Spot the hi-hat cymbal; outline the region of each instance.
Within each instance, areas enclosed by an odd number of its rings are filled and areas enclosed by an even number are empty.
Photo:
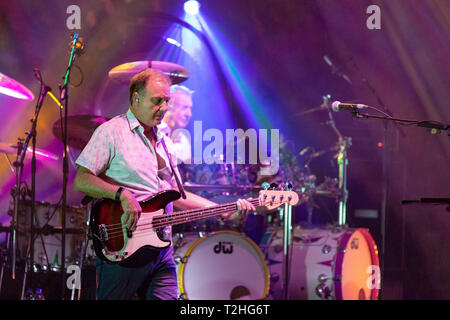
[[[67,133],[67,144],[71,147],[80,150],[84,149],[84,148],[89,141],[95,129],[103,123],[110,119],[102,116],[88,115],[71,115],[73,116],[68,116],[67,123],[68,128]],[[52,130],[55,137],[61,141],[63,141],[63,137],[61,123],[64,124],[65,119],[64,117],[54,122]]]
[[[136,61],[122,64],[115,67],[109,71],[108,75],[111,80],[122,84],[129,85],[131,79],[135,75],[144,70],[149,68],[154,69],[163,73],[167,75],[171,80],[171,84],[177,84],[183,82],[189,78],[189,71],[184,67],[180,65],[174,63],[161,61]]]
[[[36,158],[53,160],[57,160],[60,158],[59,157],[52,153],[46,150],[36,148],[35,150]],[[2,152],[8,154],[12,154],[16,155],[17,153],[17,148],[18,148],[17,144],[8,143],[4,142],[0,142],[0,152]],[[31,146],[28,146],[27,150],[26,157],[30,157],[32,155],[32,151],[33,151]]]
[[[33,100],[34,96],[32,92],[27,88],[23,85],[15,80],[1,73],[0,74],[0,93],[16,98],[24,100]]]

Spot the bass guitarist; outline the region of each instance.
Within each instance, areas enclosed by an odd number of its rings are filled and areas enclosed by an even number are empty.
[[[157,127],[161,122],[167,109],[167,105],[170,98],[170,79],[164,74],[152,69],[148,69],[134,76],[131,80],[129,90],[130,107],[126,113],[117,116],[99,126],[76,161],[78,169],[74,182],[75,189],[95,199],[110,199],[119,202],[123,211],[122,222],[131,236],[135,230],[142,211],[141,203],[161,191],[173,189],[178,191],[175,174],[179,176],[176,166],[176,158],[171,140],[158,131]],[[111,262],[96,258],[97,286],[97,299],[112,299],[116,300],[131,299],[136,295],[141,299],[157,299],[166,300],[177,299],[177,284],[176,267],[173,257],[173,246],[159,250],[153,250],[146,254],[145,263],[137,266]],[[179,209],[193,209],[214,206],[214,202],[186,191],[186,198],[180,198],[172,203]],[[221,218],[232,219],[239,215],[255,211],[255,206],[247,200],[239,199],[235,211],[224,213]],[[166,226],[160,233],[161,238],[171,240],[171,226]],[[173,211],[171,202],[165,208],[166,213]]]

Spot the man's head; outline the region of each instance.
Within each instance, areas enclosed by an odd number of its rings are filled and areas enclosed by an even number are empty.
[[[192,108],[193,104],[192,97],[193,91],[184,86],[178,85],[173,85],[171,88],[171,99],[169,103],[169,109],[165,116],[164,120],[172,130],[181,128],[185,128],[189,123],[192,116]]]
[[[130,102],[130,109],[139,121],[146,126],[152,127],[160,124],[168,108],[167,104],[170,98],[170,80],[167,76],[160,72],[152,69],[147,69],[132,77],[130,84],[129,96]]]

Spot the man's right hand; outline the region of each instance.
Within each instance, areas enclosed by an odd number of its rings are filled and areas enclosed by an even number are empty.
[[[120,195],[120,199],[123,211],[122,219],[122,223],[126,226],[128,230],[134,231],[137,225],[138,220],[142,211],[141,207],[139,203],[135,198],[131,192],[125,189]]]

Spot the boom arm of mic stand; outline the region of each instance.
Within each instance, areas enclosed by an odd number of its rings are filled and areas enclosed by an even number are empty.
[[[448,130],[450,129],[450,125],[445,125],[441,123],[434,121],[424,121],[404,119],[376,115],[372,115],[365,113],[361,113],[356,110],[355,109],[353,113],[352,111],[352,115],[357,118],[366,118],[366,119],[370,118],[393,121],[411,125],[415,125],[419,127],[423,127],[428,129],[431,130],[436,130],[436,132],[431,132],[434,133],[440,133],[441,130]]]

